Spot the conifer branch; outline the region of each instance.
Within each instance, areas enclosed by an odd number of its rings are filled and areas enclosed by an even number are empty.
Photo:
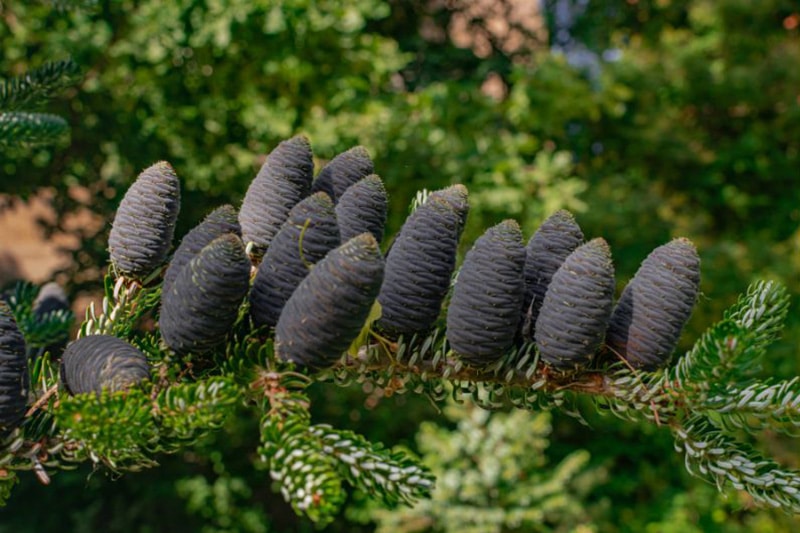
[[[750,448],[747,444],[737,441],[717,428],[705,417],[691,417],[683,425],[674,425],[672,429],[676,439],[676,450],[684,453],[686,468],[692,474],[710,478],[715,482],[720,491],[729,485],[736,489],[745,491],[753,497],[757,502],[794,513],[800,512],[800,473],[783,469],[773,461],[762,457]]]
[[[67,133],[69,128],[65,120],[58,116],[52,114],[15,111],[16,112],[0,112],[0,147],[25,146],[33,146],[54,143]]]
[[[74,84],[77,80],[79,69],[76,63],[71,59],[48,62],[39,67],[28,72],[24,75],[0,83],[0,110],[7,112],[28,110],[29,111],[40,107],[64,89]]]

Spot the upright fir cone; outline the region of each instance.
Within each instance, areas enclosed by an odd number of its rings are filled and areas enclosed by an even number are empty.
[[[288,219],[273,240],[258,269],[250,295],[250,312],[256,326],[275,326],[286,302],[300,283],[308,274],[312,266],[322,259],[331,250],[338,246],[341,242],[332,200],[325,192],[318,192],[308,197],[299,203],[290,211]]]
[[[512,345],[519,323],[524,287],[523,271],[525,259],[525,250],[519,225],[514,220],[507,220],[488,229],[475,243],[467,254],[459,272],[447,312],[447,338],[450,346],[460,358],[473,365],[485,365],[493,363],[503,356]]]
[[[248,188],[239,213],[239,220],[242,230],[242,237],[245,244],[253,243],[256,252],[260,255],[264,253],[286,219],[291,208],[308,195],[313,177],[313,157],[309,141],[305,136],[299,135],[282,142],[268,155],[264,164]]]
[[[342,241],[345,242],[351,238],[364,232],[371,232],[376,239],[380,243],[383,237],[388,208],[388,200],[386,190],[379,176],[372,174],[348,188],[342,195],[335,207],[336,218],[341,234]]]
[[[584,236],[572,214],[565,210],[559,210],[546,219],[530,239],[526,248],[526,257],[524,275],[526,286],[522,309],[523,313],[522,328],[523,337],[529,340],[533,339],[533,330],[548,287],[554,274],[569,255],[583,242]]]
[[[63,288],[57,282],[49,282],[42,286],[33,302],[33,312],[37,322],[48,321],[53,313],[69,313],[71,317],[71,309],[69,300]],[[61,339],[44,347],[43,350],[50,353],[51,359],[59,357],[66,346],[69,337],[68,331],[64,331]]]
[[[29,387],[28,368],[25,341],[21,332],[10,309],[4,302],[0,301],[0,437],[14,429],[20,425],[25,414]]]
[[[60,372],[62,383],[71,395],[94,392],[99,394],[104,389],[114,392],[127,389],[150,377],[150,368],[146,357],[140,350],[121,339],[110,335],[91,335],[74,341],[68,345],[62,357]]]
[[[445,188],[431,192],[428,198],[433,199],[441,200],[445,202],[458,214],[459,220],[459,228],[458,232],[459,238],[465,226],[469,210],[468,190],[463,184],[456,184]]]
[[[223,341],[236,320],[239,308],[249,288],[250,262],[242,242],[236,235],[229,233],[215,239],[201,250],[180,272],[168,291],[163,293],[159,324],[162,337],[168,346],[178,354],[194,353],[199,354],[210,351]]]
[[[348,241],[329,253],[299,285],[287,302],[280,316],[275,333],[275,350],[279,358],[308,368],[319,369],[331,366],[340,358],[360,332],[369,314],[383,279],[384,263],[377,241],[371,233],[364,233]]]
[[[241,228],[239,224],[235,208],[230,205],[223,205],[210,213],[205,219],[186,234],[174,254],[165,273],[162,289],[166,293],[181,271],[202,249],[216,238],[230,232],[241,237]]]
[[[625,288],[614,310],[606,336],[606,343],[611,350],[625,359],[631,366],[648,371],[655,370],[667,364],[676,346],[682,330],[690,316],[698,294],[700,278],[700,259],[692,242],[684,238],[678,238],[653,250],[643,262],[634,277]]]
[[[433,327],[440,312],[442,303],[448,291],[456,262],[456,256],[461,227],[462,213],[453,208],[454,200],[451,196],[461,198],[462,189],[450,187],[437,196],[432,195],[409,216],[399,232],[387,257],[385,278],[378,297],[383,312],[377,326],[391,334],[409,334],[428,331]]]
[[[596,238],[579,247],[569,255],[553,276],[544,298],[535,327],[535,340],[541,358],[545,363],[562,370],[581,368],[588,364],[601,343],[611,315],[615,283],[614,270],[608,245],[604,239]]]
[[[180,205],[180,185],[177,175],[169,163],[161,161],[144,170],[127,191],[117,211],[109,236],[109,251],[111,260],[117,271],[132,278],[142,279],[152,272],[163,263],[171,245]]]
[[[362,146],[356,146],[339,154],[332,159],[320,172],[312,185],[312,192],[327,192],[336,205],[344,193],[348,188],[362,179],[374,173],[374,166],[367,149]]]
[[[33,303],[33,311],[36,318],[40,320],[50,313],[58,311],[66,311],[70,310],[70,302],[63,288],[57,282],[49,282],[41,287]]]

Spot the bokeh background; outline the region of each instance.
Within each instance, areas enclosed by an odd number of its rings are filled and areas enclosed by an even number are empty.
[[[684,350],[755,278],[777,279],[788,286],[794,301],[783,339],[773,347],[763,373],[782,378],[800,374],[800,6],[795,0],[355,0],[115,0],[71,2],[0,0],[0,77],[19,75],[47,61],[71,56],[81,69],[81,79],[46,108],[68,119],[72,136],[57,146],[0,152],[0,286],[22,277],[38,282],[56,279],[66,286],[79,314],[97,294],[107,260],[106,239],[115,208],[137,173],[157,160],[170,160],[181,178],[184,196],[177,234],[183,234],[219,203],[239,203],[266,153],[281,140],[297,133],[309,135],[319,165],[356,143],[368,148],[391,196],[390,234],[398,229],[417,190],[463,182],[470,189],[472,209],[462,244],[462,254],[483,229],[509,216],[518,220],[529,237],[545,217],[560,207],[573,211],[588,237],[604,236],[611,245],[621,289],[650,250],[678,235],[696,242],[703,262],[702,296],[681,343]],[[419,453],[440,477],[434,498],[412,509],[380,509],[355,492],[331,531],[370,532],[565,531],[594,532],[790,531],[800,528],[798,518],[754,507],[746,495],[717,488],[687,474],[666,430],[638,426],[586,412],[591,431],[563,413],[488,413],[466,406],[446,405],[441,412],[425,398],[386,396],[381,389],[315,386],[314,419],[353,429],[389,445],[402,445]],[[56,475],[48,488],[25,475],[6,508],[0,509],[0,532],[90,531],[312,532],[312,525],[296,517],[271,486],[268,473],[253,466],[258,422],[243,415],[232,417],[226,429],[190,451],[162,459],[160,468],[115,479],[85,467]],[[800,468],[800,445],[788,437],[767,433],[752,442],[790,467]]]

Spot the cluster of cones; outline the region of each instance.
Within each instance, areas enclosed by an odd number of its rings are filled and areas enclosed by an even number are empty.
[[[551,215],[525,244],[518,223],[508,219],[484,231],[456,271],[457,248],[469,209],[467,189],[459,184],[431,193],[411,213],[383,256],[380,248],[388,206],[386,190],[365,148],[355,147],[335,157],[314,178],[312,150],[306,137],[296,136],[279,144],[270,154],[250,186],[239,211],[229,205],[217,208],[183,238],[163,272],[162,298],[158,321],[164,345],[179,355],[208,353],[223,344],[246,301],[253,326],[274,332],[276,355],[301,367],[319,369],[334,365],[359,334],[377,301],[382,312],[372,328],[388,337],[423,335],[435,327],[447,297],[446,334],[450,349],[469,366],[489,366],[523,343],[535,343],[540,361],[560,371],[581,370],[594,362],[598,353],[609,353],[644,371],[666,365],[697,298],[700,263],[694,245],[683,237],[654,249],[614,304],[615,278],[609,246],[601,237],[587,241],[571,213],[562,210]],[[110,259],[117,274],[140,280],[151,279],[167,260],[180,205],[180,182],[170,164],[161,161],[143,171],[127,192],[119,208],[109,238]],[[146,356],[122,339],[96,334],[71,343],[62,357],[62,378],[69,393],[123,389],[150,376]],[[17,368],[3,359],[20,341],[7,325],[0,323],[0,386]],[[19,408],[10,405],[0,388],[0,416]]]

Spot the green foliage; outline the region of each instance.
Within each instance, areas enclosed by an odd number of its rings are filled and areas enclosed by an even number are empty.
[[[69,281],[73,290],[99,286],[95,268],[105,261],[105,238],[95,227],[70,225],[70,213],[88,206],[68,189],[89,184],[90,209],[106,221],[135,172],[164,157],[186,172],[189,208],[178,232],[183,233],[215,203],[239,202],[245,181],[255,175],[261,153],[295,131],[307,131],[326,159],[358,142],[370,146],[393,201],[389,235],[398,228],[403,207],[419,187],[435,189],[458,179],[470,186],[474,205],[465,245],[485,227],[510,215],[520,219],[527,234],[551,210],[541,208],[539,197],[546,194],[554,206],[581,207],[585,234],[609,236],[621,279],[631,275],[650,249],[678,234],[698,242],[703,262],[703,293],[680,350],[688,348],[746,284],[761,277],[783,281],[797,306],[800,257],[796,187],[798,116],[796,104],[798,33],[781,24],[797,11],[794,0],[654,2],[593,1],[571,31],[596,51],[618,50],[620,60],[602,64],[601,78],[592,83],[558,56],[525,50],[524,57],[499,54],[493,41],[488,58],[455,45],[446,33],[454,12],[430,2],[270,3],[210,0],[172,2],[104,2],[96,12],[53,12],[50,2],[3,1],[1,73],[27,72],[68,50],[89,74],[67,102],[54,102],[52,111],[76,124],[70,151],[54,155],[41,149],[22,160],[11,154],[0,162],[0,190],[24,196],[39,187],[53,187],[58,218],[53,229],[70,231],[81,240]],[[608,418],[602,422],[608,446],[557,416],[553,445],[564,453],[591,447],[593,461],[613,464],[614,476],[600,492],[615,512],[594,514],[604,530],[709,531],[784,531],[796,526],[778,515],[753,511],[746,493],[733,493],[723,502],[712,487],[681,479],[676,463],[668,461],[669,434],[646,427],[636,430]],[[99,475],[86,482],[86,472],[58,476],[58,498],[50,502],[71,510],[56,516],[74,526],[130,529],[132,523],[155,529],[182,522],[171,476],[194,477],[196,468],[213,480],[209,465],[192,462],[192,472],[165,466],[154,477],[123,479],[107,489]],[[707,411],[745,400],[756,416],[718,418],[719,425],[794,428],[779,403],[790,406],[800,338],[800,313],[789,314],[783,337],[749,377],[770,376],[757,385],[740,381],[722,396],[707,394]],[[354,424],[362,434],[410,441],[422,410],[411,395],[387,398],[375,391],[394,391],[389,380],[364,398],[352,389],[320,392],[314,413],[325,412],[333,425]],[[262,481],[241,455],[243,435],[253,428],[231,422],[231,439],[220,439],[216,448],[252,487]],[[32,527],[29,509],[39,509],[50,495],[31,489],[23,474],[15,505],[5,511],[10,530]],[[781,454],[783,463],[798,468],[796,446],[766,431],[754,440],[759,449]],[[499,74],[509,93],[503,100],[487,99],[478,88],[489,72]],[[408,379],[408,389],[439,397],[437,382]],[[652,384],[640,375],[622,375],[620,387],[643,388]],[[139,336],[130,341],[156,354],[157,337]],[[653,415],[645,395],[636,410],[621,402],[612,408]],[[248,504],[260,509],[269,499],[255,491]],[[531,175],[544,165],[548,179],[537,182]],[[286,509],[271,509],[273,521],[285,520]],[[158,460],[168,465],[182,465],[182,455]],[[772,408],[782,420],[759,421]],[[776,398],[757,407],[759,393]],[[135,487],[138,479],[146,479],[147,492]],[[298,523],[282,523],[285,530],[298,530]],[[444,37],[431,38],[431,26]]]
[[[282,494],[298,513],[306,514],[311,520],[324,524],[332,520],[344,502],[346,495],[342,489],[342,482],[346,481],[387,505],[395,505],[401,502],[408,504],[428,495],[433,485],[433,477],[416,464],[415,460],[402,451],[389,451],[350,431],[336,429],[328,425],[311,425],[308,411],[309,401],[301,392],[293,392],[282,384],[269,382],[265,393],[269,400],[268,409],[261,421],[262,446],[259,451],[261,459],[269,467],[272,478],[280,484]]]
[[[7,111],[18,111],[40,107],[64,89],[74,84],[79,73],[78,66],[70,59],[52,62],[48,62],[40,67],[29,72],[24,76],[10,79],[0,84],[0,109]]]
[[[122,393],[102,393],[99,398],[90,393],[62,399],[56,414],[56,422],[63,432],[64,439],[80,442],[83,449],[74,452],[77,460],[90,458],[96,462],[101,461],[113,469],[129,469],[134,470],[156,465],[148,456],[148,448],[156,444],[158,437],[158,430],[152,417],[149,397],[145,392],[137,389]]]
[[[78,66],[70,59],[52,62],[48,62],[22,76],[0,82],[0,148],[6,150],[13,147],[20,147],[53,144],[66,134],[69,129],[67,123],[63,118],[50,114],[30,111],[42,106],[65,88],[76,83],[78,74]]]
[[[35,307],[35,299],[40,289],[36,285],[26,282],[20,282],[15,285],[13,293],[8,297],[8,302],[17,323],[25,338],[27,351],[31,355],[57,344],[66,342],[69,336],[70,330],[74,321],[74,313],[68,309],[60,309],[41,314],[37,313]]]
[[[242,532],[253,533],[264,533],[269,530],[266,525],[267,519],[263,512],[256,508],[242,508],[242,503],[253,494],[245,479],[228,475],[221,475],[211,483],[201,475],[191,477],[179,480],[176,484],[176,490],[180,496],[186,499],[188,512],[202,517],[206,523],[200,530],[204,533],[221,533],[225,532],[236,533]]]
[[[702,417],[688,419],[683,426],[674,430],[676,437],[676,448],[685,453],[687,470],[712,478],[719,488],[730,485],[739,490],[746,491],[755,501],[797,513],[800,508],[800,476],[797,472],[784,470],[776,463],[763,457],[719,430]]]
[[[0,505],[6,505],[7,502],[14,487],[19,481],[17,476],[15,472],[4,472],[0,478]]]
[[[68,125],[63,118],[51,114],[23,112],[3,112],[0,116],[0,144],[6,147],[11,146],[26,146],[52,144],[64,135],[68,130]]]
[[[423,424],[417,436],[423,459],[439,482],[431,497],[410,509],[374,510],[379,532],[405,532],[426,531],[455,532],[551,531],[592,530],[590,515],[583,503],[588,492],[604,479],[604,469],[588,467],[589,455],[584,451],[575,451],[554,464],[546,452],[552,430],[550,412],[531,414],[524,411],[493,414],[469,404],[450,403],[444,409],[445,419],[458,425],[455,430],[429,421]]]

